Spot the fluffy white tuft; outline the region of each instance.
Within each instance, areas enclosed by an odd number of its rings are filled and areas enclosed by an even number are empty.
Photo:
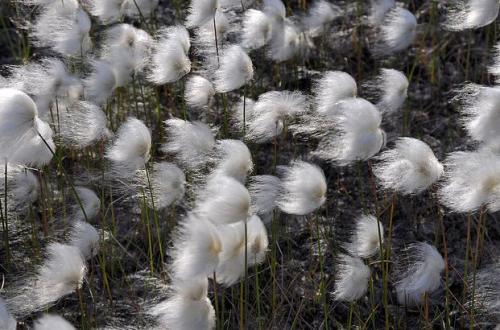
[[[91,48],[91,42],[89,34],[91,26],[91,22],[86,12],[79,6],[77,1],[66,1],[62,2],[54,2],[50,5],[44,6],[41,11],[33,27],[33,36],[41,47],[50,47],[55,51],[65,56],[83,55]]]
[[[403,252],[409,258],[397,265],[400,268],[396,275],[398,279],[395,285],[399,304],[411,306],[419,304],[423,302],[424,294],[426,293],[430,294],[439,288],[441,284],[441,273],[445,267],[444,260],[435,247],[424,242],[411,244]]]
[[[247,241],[248,247],[247,251],[248,255],[248,261],[249,265],[254,265],[259,264],[263,262],[267,253],[269,244],[267,232],[266,228],[264,224],[261,219],[257,215],[253,215],[247,222]]]
[[[486,206],[490,212],[494,212],[500,210],[500,157],[487,148],[482,150],[473,152],[453,152],[445,159],[445,173],[443,182],[439,192],[441,202],[455,212],[468,212],[477,210],[482,206]]]
[[[186,19],[186,26],[189,28],[199,27],[205,24],[214,18],[217,10],[218,4],[218,0],[191,0],[191,2],[188,11],[188,15]]]
[[[162,151],[170,154],[174,154],[178,162],[185,168],[192,170],[197,169],[207,161],[207,157],[212,151],[215,146],[215,140],[214,135],[211,130],[206,124],[199,122],[193,122],[185,121],[180,119],[174,118],[165,121],[167,136],[167,142],[162,145]]]
[[[218,176],[222,175],[231,177],[243,183],[246,181],[247,174],[251,172],[253,168],[252,156],[249,149],[242,141],[226,139],[227,140],[219,140],[216,147],[217,161],[216,167],[212,173],[212,175]]]
[[[380,128],[381,120],[381,115],[377,108],[369,102],[361,98],[351,98],[340,102],[339,101],[334,120],[336,124],[336,132],[322,139],[313,155],[325,160],[338,163],[340,165],[347,165],[358,160],[366,160],[378,153],[385,143],[385,132]]]
[[[249,192],[251,197],[252,204],[251,205],[252,212],[265,216],[273,211],[277,205],[277,201],[281,193],[282,189],[281,184],[281,180],[277,177],[270,175],[258,175],[250,178]]]
[[[231,224],[219,227],[222,245],[222,249],[220,255],[220,261],[216,270],[216,276],[217,282],[229,287],[238,282],[245,272],[245,225],[242,221],[237,223]]]
[[[182,26],[174,26],[162,30],[158,33],[159,37],[158,41],[153,44],[153,52],[148,79],[152,82],[158,85],[174,82],[178,80],[191,71],[191,62],[188,56],[190,46],[189,35],[186,29]]]
[[[94,16],[98,17],[100,21],[107,24],[118,21],[122,16],[135,17],[141,14],[144,17],[148,17],[157,6],[159,2],[158,0],[87,0],[90,12]]]
[[[449,6],[447,15],[447,19],[444,25],[448,30],[459,31],[470,29],[476,29],[488,25],[497,19],[500,7],[500,3],[496,0],[466,0],[460,1],[454,0]]]
[[[376,217],[369,215],[362,215],[356,219],[356,223],[355,230],[352,235],[349,244],[347,244],[347,251],[354,256],[365,258],[375,255],[379,250],[381,242],[383,243],[384,239],[384,229],[382,223],[379,222]]]
[[[217,92],[222,93],[232,91],[241,87],[248,83],[253,77],[254,71],[251,59],[241,47],[237,45],[232,45],[223,51],[220,58],[220,67],[215,73],[215,79],[214,84]]]
[[[261,11],[253,9],[248,9],[244,14],[243,20],[243,24],[241,34],[241,42],[242,46],[248,49],[258,49],[262,47],[267,44],[270,40],[272,36],[272,22],[269,16],[265,13]]]
[[[371,0],[371,5],[369,19],[370,24],[374,25],[378,25],[382,23],[384,19],[384,17],[390,10],[396,6],[395,0]]]
[[[2,133],[0,136],[0,159],[7,159],[11,162],[29,165],[42,166],[50,162],[52,158],[52,154],[55,150],[55,146],[52,139],[53,132],[49,125],[40,119],[39,119],[36,105],[30,97],[24,93],[18,90],[9,88],[0,88],[0,130]],[[42,137],[49,146],[49,147],[43,142]]]
[[[282,22],[274,22],[272,29],[272,37],[270,43],[270,48],[268,54],[270,59],[276,62],[283,62],[291,59],[296,56],[303,45],[300,32],[297,26],[290,20],[287,19]]]
[[[375,81],[376,86],[372,86],[380,91],[381,98],[377,104],[378,109],[383,112],[394,113],[401,108],[407,97],[407,93],[409,82],[406,76],[402,72],[392,69],[382,69],[379,77]]]
[[[187,81],[185,86],[185,90],[184,97],[187,103],[190,107],[198,109],[202,109],[209,106],[213,103],[215,93],[215,89],[213,84],[207,79],[201,76],[193,75]]]
[[[151,134],[149,130],[144,124],[143,122],[135,118],[130,117],[120,128],[118,132],[118,136],[113,145],[107,149],[105,157],[111,161],[113,170],[116,174],[122,177],[126,177],[130,175],[134,175],[136,171],[143,168],[150,157],[151,142]]]
[[[335,277],[335,289],[333,293],[335,300],[352,302],[362,297],[366,294],[369,280],[371,272],[369,267],[363,263],[361,259],[356,257],[352,257],[348,255],[341,254],[339,256],[339,260]]]
[[[251,109],[251,113],[248,119],[248,125],[247,138],[252,141],[263,142],[267,141],[279,135],[283,128],[283,121],[288,118],[293,118],[305,112],[308,107],[308,101],[305,95],[298,91],[291,92],[289,91],[272,91],[261,94]]]
[[[142,179],[144,188],[146,187],[145,197],[152,207],[154,206],[157,209],[164,209],[177,202],[182,200],[184,196],[186,188],[186,179],[185,175],[177,165],[165,162],[154,163],[152,172],[149,179],[151,186],[151,191],[150,189],[147,174],[144,174]],[[152,193],[153,199],[150,198]],[[142,191],[140,194],[142,198]]]
[[[327,188],[326,179],[322,170],[316,165],[301,161],[294,161],[289,166],[282,168],[283,172],[282,183],[282,192],[277,201],[278,207],[285,213],[297,215],[305,215],[312,212],[320,207],[326,200]]]
[[[109,136],[109,132],[106,126],[107,121],[106,114],[96,105],[92,103],[83,101],[78,101],[65,106],[61,106],[57,116],[57,120],[58,128],[57,132],[62,141],[66,146],[81,149],[90,146],[100,140]]]
[[[418,193],[425,190],[439,179],[443,173],[443,167],[427,144],[417,139],[404,137],[397,140],[395,148],[384,152],[376,158],[381,161],[375,165],[373,171],[382,187],[406,194]]]
[[[83,221],[76,221],[72,226],[69,242],[70,245],[78,248],[83,257],[88,259],[93,257],[98,254],[99,248],[99,234],[97,230],[91,225]]]
[[[207,295],[208,289],[208,281],[206,277],[198,277],[187,280],[174,282],[171,296],[166,300],[153,307],[148,313],[156,317],[160,326],[165,328],[182,330],[205,329],[209,330],[214,329],[216,320],[215,315],[215,311]]]
[[[73,212],[72,217],[78,220],[85,220],[85,217],[83,213],[83,209],[85,211],[86,219],[90,220],[96,217],[100,211],[101,203],[99,198],[93,190],[83,187],[76,187],[75,190],[81,203],[81,207],[77,201],[73,207]]]
[[[273,17],[273,19],[284,19],[286,16],[286,8],[282,1],[280,0],[264,0],[263,3],[263,11],[269,15]]]
[[[383,54],[389,54],[401,51],[409,47],[413,42],[416,36],[417,22],[415,16],[407,10],[399,7],[395,7],[385,15],[384,21],[380,27],[379,44],[376,51]]]
[[[481,142],[487,145],[491,144],[494,145],[500,142],[500,135],[498,129],[500,122],[500,88],[496,87],[489,87],[472,84],[468,84],[458,91],[459,95],[458,98],[461,104],[461,112],[463,115],[462,122],[469,135],[476,141]]]
[[[322,77],[315,82],[313,91],[314,95],[314,102],[316,109],[319,113],[326,114],[333,112],[337,103],[345,99],[355,97],[357,94],[357,86],[356,82],[352,76],[345,72],[339,71],[328,71],[323,73]]]
[[[328,24],[338,17],[342,16],[342,10],[337,6],[325,0],[316,0],[311,6],[306,17],[302,21],[303,24],[306,30],[309,35],[315,37],[320,35],[324,32]]]
[[[74,292],[81,287],[87,271],[84,259],[78,247],[56,243],[51,243],[47,248],[47,257],[43,264],[40,268],[37,276],[34,281],[35,297],[36,304],[38,308],[43,308],[63,297]]]
[[[172,269],[174,279],[189,279],[201,276],[209,276],[214,272],[219,262],[219,255],[222,249],[221,237],[218,230],[211,222],[193,214],[189,214],[181,223],[178,235],[174,243]]]
[[[99,105],[105,103],[107,99],[111,96],[114,90],[118,85],[117,76],[113,67],[108,61],[100,60],[91,61],[92,71],[84,80],[85,92],[85,98]]]
[[[210,221],[215,224],[227,224],[242,221],[246,221],[249,215],[251,202],[249,193],[243,184],[233,178],[225,176],[215,176],[210,179],[199,194],[197,204],[194,212],[201,217]]]
[[[72,326],[69,322],[62,317],[57,315],[46,314],[35,321],[34,326],[34,330],[76,330],[76,328]]]

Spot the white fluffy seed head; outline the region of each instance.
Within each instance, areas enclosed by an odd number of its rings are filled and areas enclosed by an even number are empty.
[[[188,280],[181,281],[177,280],[173,282],[173,293],[169,298],[153,307],[148,314],[155,316],[160,326],[170,329],[188,330],[197,329],[213,329],[215,326],[215,311],[207,295],[208,287],[208,281],[206,277],[195,277]]]
[[[87,271],[84,259],[79,249],[73,246],[56,243],[51,243],[47,249],[47,257],[43,264],[39,269],[35,284],[38,306],[40,308],[56,301],[80,288],[82,284]]]
[[[399,7],[395,7],[386,14],[383,22],[380,26],[380,38],[378,47],[376,51],[383,54],[390,54],[401,51],[409,47],[413,42],[415,38],[417,30],[417,22],[415,16],[407,10]]]
[[[93,226],[86,222],[82,221],[76,221],[72,226],[70,235],[69,244],[74,247],[78,248],[83,257],[87,259],[94,257],[98,253],[99,249],[99,233]]]
[[[34,330],[75,330],[75,328],[66,320],[61,316],[49,314],[45,314],[45,315],[35,321],[34,326]]]
[[[249,191],[251,198],[252,203],[251,206],[252,212],[264,216],[270,214],[274,210],[277,205],[277,201],[281,193],[282,189],[281,184],[281,180],[277,177],[270,175],[259,175],[257,176],[252,176],[250,179]]]
[[[101,58],[109,62],[115,75],[116,83],[117,86],[124,86],[130,81],[133,74],[143,71],[148,62],[153,44],[153,39],[146,31],[136,28],[129,24],[119,24],[107,29],[105,33],[105,38],[103,42],[103,48],[101,54]]]
[[[342,301],[352,302],[359,299],[365,295],[368,287],[368,283],[371,273],[370,268],[366,265],[363,262],[360,258],[348,256],[350,255],[341,254],[338,258],[339,259],[335,276],[335,289],[333,293],[335,300]]]
[[[276,62],[283,62],[291,59],[298,54],[303,45],[299,28],[290,20],[287,19],[282,22],[274,22],[272,29],[272,37],[270,41],[270,48],[268,54],[270,59]]]
[[[314,211],[324,204],[326,200],[327,188],[326,179],[321,168],[313,164],[301,161],[294,161],[288,166],[281,169],[283,171],[282,178],[282,192],[277,201],[278,207],[285,213],[297,215],[305,215]]]
[[[0,329],[11,330],[16,330],[17,328],[17,322],[11,314],[7,308],[5,301],[1,298],[0,299]]]
[[[159,0],[86,0],[88,3],[89,10],[92,15],[97,17],[102,23],[109,24],[118,21],[122,16],[135,17],[141,14],[145,17],[149,17],[150,13],[157,7]]]
[[[125,177],[135,174],[136,171],[143,168],[150,157],[151,141],[151,133],[141,120],[131,117],[119,128],[118,136],[111,147],[107,149],[105,157],[111,161],[113,170],[116,174]]]
[[[251,202],[249,193],[243,184],[233,178],[225,176],[215,176],[210,179],[199,194],[197,204],[194,212],[199,216],[210,221],[215,224],[227,224],[242,221],[246,221],[249,215]]]
[[[248,261],[249,265],[259,264],[263,262],[267,253],[269,244],[267,230],[264,224],[261,219],[257,215],[253,215],[247,223],[247,242],[248,246],[247,250],[248,256]]]
[[[359,160],[366,160],[378,153],[385,143],[385,133],[380,127],[381,119],[381,115],[377,108],[369,102],[361,98],[352,98],[339,102],[333,119],[336,124],[336,132],[322,139],[313,154],[321,159],[343,165],[347,165]]]
[[[379,250],[381,242],[384,243],[384,229],[382,223],[379,222],[376,217],[369,215],[361,215],[356,220],[355,230],[352,235],[350,241],[346,246],[348,251],[354,256],[362,258],[369,258],[376,254]]]
[[[341,9],[337,6],[325,0],[316,0],[311,6],[306,17],[302,21],[303,24],[306,30],[309,35],[314,37],[318,36],[324,32],[327,25],[342,14]]]
[[[75,190],[81,205],[76,201],[74,206],[73,204],[73,212],[72,217],[77,220],[89,220],[95,218],[98,214],[100,210],[101,203],[99,198],[93,190],[83,187],[76,187]],[[86,218],[83,213],[84,209]]]
[[[199,122],[190,122],[174,118],[165,121],[167,136],[167,142],[162,145],[162,151],[166,153],[173,154],[178,162],[186,169],[195,170],[207,161],[207,157],[212,151],[215,146],[215,140],[214,135],[210,128],[206,124]]]
[[[91,62],[92,69],[90,74],[84,79],[85,93],[85,98],[99,105],[104,103],[112,94],[115,88],[118,87],[118,81],[113,66],[108,61],[100,60],[95,60]]]
[[[52,139],[53,133],[51,127],[46,123],[39,119],[36,105],[30,97],[24,93],[18,90],[9,88],[0,88],[0,130],[2,133],[0,137],[0,159],[7,159],[11,162],[28,165],[41,166],[48,164],[52,158],[52,152],[55,152],[55,146]]]
[[[253,9],[248,9],[244,14],[243,20],[243,24],[241,34],[241,42],[242,46],[248,49],[258,49],[266,45],[270,41],[272,34],[272,22],[269,16],[265,13],[261,11]]]
[[[452,1],[449,5],[448,12],[446,16],[447,19],[444,24],[445,28],[454,31],[460,31],[470,29],[476,29],[488,25],[496,20],[500,7],[500,3],[496,0],[466,0],[464,1]]]
[[[315,82],[313,90],[314,96],[314,101],[316,109],[319,113],[326,114],[333,112],[337,103],[347,98],[351,98],[357,96],[357,86],[356,82],[352,76],[345,72],[339,71],[328,71],[323,73],[322,77]]]
[[[378,25],[382,23],[384,19],[384,17],[390,10],[396,6],[395,0],[371,0],[371,3],[369,19],[370,24],[374,25]]]
[[[180,226],[179,232],[174,244],[172,268],[174,278],[179,280],[186,279],[195,278],[200,276],[205,277],[213,274],[219,262],[219,255],[222,249],[221,237],[217,228],[211,222],[193,214],[189,214],[183,221]]]
[[[392,69],[382,69],[379,77],[375,81],[376,86],[380,93],[380,99],[377,106],[380,111],[390,113],[394,113],[400,109],[407,97],[407,93],[409,82],[406,76],[402,72]]]
[[[158,85],[175,82],[191,71],[191,62],[188,56],[190,46],[189,35],[183,26],[175,26],[159,31],[159,40],[153,44],[153,52],[150,67],[150,72],[148,76],[148,80]]]
[[[229,287],[238,282],[245,272],[245,230],[243,221],[236,223],[218,227],[221,237],[222,247],[219,264],[216,270],[216,276],[217,282]]]
[[[216,147],[216,159],[217,166],[211,174],[217,176],[229,176],[243,183],[245,183],[247,175],[252,171],[253,165],[252,156],[249,149],[242,141],[226,139],[227,140],[218,140]]]
[[[494,145],[500,142],[500,137],[496,129],[500,123],[500,88],[496,87],[489,87],[472,84],[468,84],[458,91],[458,98],[461,104],[462,122],[470,137],[476,141],[484,143],[486,145],[492,144]]]
[[[473,152],[455,152],[450,154],[445,161],[445,170],[444,179],[440,188],[439,193],[441,202],[455,212],[469,212],[477,210],[482,206],[487,207],[489,211],[494,212],[500,210],[500,157],[487,148]]]
[[[398,139],[394,148],[383,152],[377,158],[380,162],[375,165],[373,171],[379,182],[383,188],[393,190],[403,194],[412,194],[421,192],[439,180],[443,172],[443,166],[438,160],[428,145],[424,142],[413,138],[404,137]]]
[[[445,264],[442,257],[435,247],[424,242],[411,244],[402,252],[407,256],[398,265],[398,269],[395,275],[398,279],[395,285],[399,304],[410,306],[421,304],[424,300],[424,293],[430,294],[439,288],[441,284],[441,272],[445,269]]]
[[[63,103],[76,101],[80,98],[83,92],[83,88],[81,80],[77,77],[69,73],[65,65],[61,60],[54,58],[46,58],[38,62],[34,62],[19,66],[13,66],[9,67],[10,74],[9,78],[5,81],[4,85],[13,88],[18,89],[32,96],[37,106],[38,111],[41,117],[49,112],[50,107],[55,108],[55,101]]]
[[[60,105],[60,110],[57,119],[58,128],[57,133],[63,143],[69,147],[80,149],[90,146],[100,140],[107,137],[110,134],[106,126],[107,120],[105,113],[96,105],[92,103],[84,101],[78,101],[67,105]]]
[[[185,175],[177,165],[165,162],[155,163],[154,162],[150,180],[154,204],[153,202],[152,204],[150,192],[146,193],[146,197],[151,206],[160,209],[166,208],[175,203],[181,201],[184,196],[186,188],[186,179]],[[144,186],[147,186],[146,190],[149,190],[149,185],[146,177],[144,181]]]
[[[188,105],[193,108],[198,109],[202,109],[210,106],[213,102],[215,93],[215,89],[213,84],[207,79],[201,76],[193,75],[186,81],[184,97]]]
[[[90,19],[85,11],[79,6],[77,1],[66,1],[62,2],[54,2],[50,5],[43,7],[33,27],[33,36],[36,40],[38,45],[44,47],[49,47],[64,56],[84,55],[91,47],[91,41],[89,35],[91,24]]]
[[[218,93],[225,93],[240,88],[249,82],[253,77],[254,71],[252,61],[245,51],[239,45],[233,45],[225,49],[222,53],[220,59],[220,66],[215,73],[215,78],[214,82],[215,88]]]
[[[188,11],[188,15],[186,19],[186,26],[189,28],[199,27],[205,24],[214,18],[218,7],[218,0],[191,0],[191,2]]]
[[[257,101],[249,109],[247,120],[248,125],[247,130],[247,138],[252,141],[261,142],[265,142],[270,140],[281,134],[284,124],[284,120],[293,118],[307,111],[309,104],[305,95],[298,91],[271,91],[260,95]]]

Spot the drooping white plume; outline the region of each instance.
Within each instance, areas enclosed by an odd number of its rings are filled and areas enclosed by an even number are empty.
[[[382,23],[384,19],[384,17],[390,10],[396,6],[395,0],[371,0],[371,3],[369,19],[370,24],[374,25],[378,25]]]
[[[175,203],[180,201],[184,196],[186,188],[186,179],[185,175],[177,165],[166,162],[159,163],[154,163],[152,171],[149,175],[146,173],[142,173],[141,178],[141,183],[144,188],[145,197],[151,207],[155,207],[157,209],[164,209]],[[142,192],[138,194],[143,198]]]
[[[93,226],[86,222],[82,221],[76,221],[72,226],[70,235],[69,244],[74,247],[78,248],[83,257],[87,259],[94,257],[98,253],[99,247],[99,233]]]
[[[257,176],[252,176],[250,180],[249,191],[251,198],[252,203],[251,206],[252,212],[263,216],[267,215],[272,212],[277,205],[278,198],[281,194],[282,190],[282,185],[281,180],[277,177],[270,175],[259,175]]]
[[[306,30],[309,35],[315,37],[320,35],[324,32],[328,24],[338,17],[342,15],[342,11],[341,8],[325,0],[316,0],[310,7],[307,15],[302,21],[303,24]]]
[[[222,175],[231,177],[243,183],[246,181],[247,174],[251,172],[253,168],[252,156],[249,149],[242,141],[226,139],[227,140],[218,140],[216,147],[216,166],[211,175],[218,176]]]
[[[207,295],[208,289],[208,281],[206,277],[196,277],[183,280],[176,280],[173,284],[172,292],[169,298],[153,307],[148,313],[156,317],[160,326],[170,329],[186,330],[201,329],[214,329],[216,320],[215,315],[215,311]]]
[[[369,267],[363,263],[362,259],[343,254],[339,255],[335,277],[335,289],[333,293],[335,298],[335,300],[342,301],[352,302],[361,298],[366,294],[368,287],[368,283],[371,272]]]
[[[93,190],[80,186],[75,188],[76,193],[78,196],[79,202],[75,200],[75,204],[73,206],[73,211],[71,217],[76,220],[90,220],[95,218],[98,214],[100,210],[101,206],[101,202],[99,198]],[[85,217],[83,213],[83,212],[85,212]]]
[[[405,194],[409,194],[418,193],[426,189],[438,180],[443,173],[443,166],[438,160],[428,145],[422,141],[412,138],[404,137],[398,139],[394,148],[384,152],[377,158],[380,162],[375,165],[373,171],[378,180],[380,185],[386,189],[390,189]]]
[[[445,167],[444,179],[439,192],[441,202],[455,212],[469,212],[477,210],[482,206],[487,207],[489,211],[494,212],[500,209],[500,157],[487,148],[482,150],[471,152],[453,152],[446,158],[444,163]]]
[[[335,105],[339,102],[345,99],[355,97],[357,94],[357,86],[356,82],[352,76],[345,72],[339,71],[328,71],[323,73],[322,77],[316,81],[313,88],[315,109],[320,113],[327,114],[335,111]]]
[[[326,179],[322,170],[317,166],[313,164],[301,161],[294,161],[289,166],[281,168],[283,172],[282,177],[282,192],[277,201],[278,206],[284,213],[299,215],[305,215],[314,211],[323,205],[326,200],[327,186]]]
[[[336,125],[336,131],[322,139],[313,154],[321,159],[343,165],[347,165],[358,160],[366,160],[378,153],[385,143],[385,132],[380,128],[381,120],[381,115],[377,108],[369,102],[361,98],[352,98],[339,102],[333,119]]]
[[[183,168],[194,170],[207,161],[207,157],[212,151],[215,146],[215,140],[214,135],[211,130],[207,125],[200,122],[191,122],[173,118],[165,121],[167,136],[167,141],[162,146],[162,151],[174,155]]]
[[[346,247],[350,254],[357,257],[366,258],[373,256],[379,251],[380,246],[384,241],[384,229],[382,223],[379,222],[376,217],[369,215],[362,215],[357,218],[354,232],[352,234],[350,241]]]
[[[265,13],[261,11],[253,9],[248,9],[244,14],[243,20],[243,24],[241,34],[241,45],[248,49],[257,49],[262,47],[267,44],[270,40],[272,35],[272,23],[270,17]]]
[[[413,42],[415,38],[417,30],[417,22],[415,16],[409,11],[400,7],[393,7],[385,16],[383,22],[379,27],[379,44],[376,49],[376,52],[383,54],[390,54],[401,51],[409,47]]]
[[[447,19],[444,25],[447,29],[454,31],[460,31],[470,29],[476,29],[488,25],[497,19],[500,7],[500,3],[496,0],[469,0],[459,1],[455,0],[448,4],[448,12],[446,16]]]
[[[215,73],[215,78],[214,82],[215,88],[218,93],[225,93],[240,88],[249,82],[253,77],[254,72],[253,69],[253,65],[251,59],[241,47],[236,44],[225,49],[222,53],[220,59],[220,66]]]
[[[217,228],[211,222],[193,214],[188,214],[180,225],[180,229],[174,242],[174,249],[172,253],[173,260],[172,265],[173,277],[176,279],[189,279],[199,277],[205,277],[211,275],[215,270],[219,262],[219,255],[222,249],[221,237]]]
[[[9,215],[19,214],[23,213],[28,207],[38,199],[40,186],[37,178],[33,173],[23,166],[11,164],[7,163],[7,168],[4,164],[0,165],[0,205],[4,213],[6,209]],[[7,188],[6,190],[5,183],[7,183]],[[7,206],[5,205],[5,201],[7,201]],[[7,193],[7,197],[6,199],[5,193]]]
[[[191,0],[190,5],[188,11],[188,15],[186,19],[186,26],[189,28],[200,27],[214,18],[218,5],[218,0]]]
[[[407,93],[409,82],[405,75],[401,72],[393,69],[382,69],[381,73],[373,83],[373,86],[368,86],[372,89],[378,90],[378,93],[380,98],[377,104],[377,107],[380,111],[388,113],[395,113],[401,108],[407,97]]]
[[[249,215],[251,202],[249,193],[243,184],[233,178],[226,176],[215,176],[210,179],[199,194],[194,213],[201,217],[210,221],[215,224],[227,224],[242,221],[246,221]]]
[[[105,157],[111,161],[113,171],[122,177],[134,175],[137,170],[142,169],[150,158],[151,140],[151,133],[141,120],[131,117],[120,127],[117,137],[112,146],[107,149]]]
[[[396,290],[399,304],[410,306],[421,304],[425,293],[430,294],[439,288],[441,284],[441,273],[445,267],[444,260],[435,247],[424,242],[411,244],[402,252],[407,257],[398,264],[398,269],[396,273],[397,280],[396,285]]]
[[[201,76],[193,75],[186,82],[184,97],[188,105],[193,108],[198,109],[202,109],[212,104],[214,99],[215,91],[214,85],[207,79]]]

